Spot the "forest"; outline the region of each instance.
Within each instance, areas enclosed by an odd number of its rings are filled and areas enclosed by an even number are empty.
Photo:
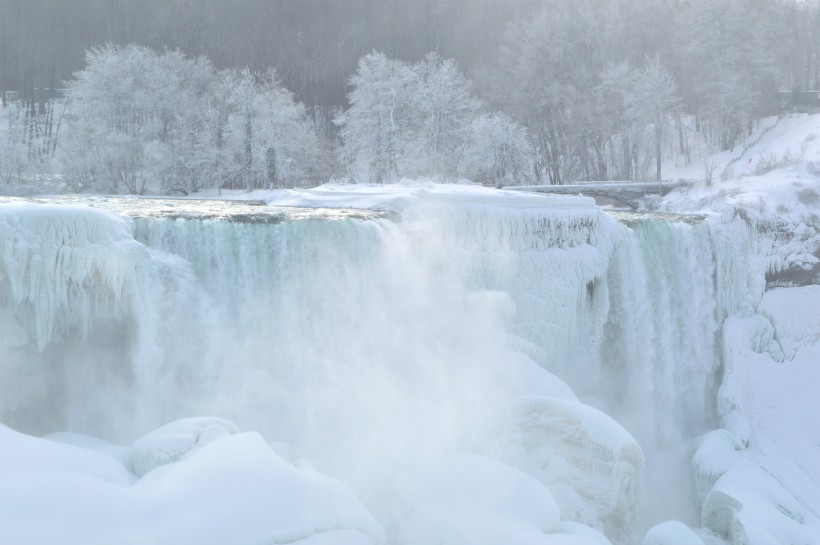
[[[0,181],[30,184],[59,175],[71,190],[123,193],[185,193],[215,187],[251,189],[315,185],[332,179],[362,182],[391,182],[406,177],[466,178],[489,185],[558,184],[576,181],[663,179],[663,161],[695,163],[712,152],[734,148],[762,117],[819,105],[792,100],[820,88],[820,10],[818,3],[781,0],[498,0],[236,0],[0,0],[0,90],[4,99],[0,125]]]

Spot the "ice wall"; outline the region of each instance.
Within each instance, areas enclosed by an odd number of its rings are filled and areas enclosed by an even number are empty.
[[[86,207],[40,205],[19,202],[0,205],[0,377],[4,387],[0,402],[3,420],[39,433],[55,431],[82,417],[72,414],[68,399],[85,398],[82,414],[106,410],[109,405],[128,404],[130,381],[128,368],[118,364],[127,341],[143,327],[131,321],[140,302],[140,278],[147,273],[145,267],[150,261],[147,249],[132,239],[130,221]],[[86,397],[91,383],[107,383],[109,392],[102,391],[93,397]]]

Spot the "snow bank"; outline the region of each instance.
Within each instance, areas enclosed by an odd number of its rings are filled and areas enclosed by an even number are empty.
[[[239,432],[238,428],[232,423],[224,419],[210,418],[191,418],[168,424],[138,439],[132,446],[130,468],[137,477],[142,477],[157,467],[178,461],[190,452],[226,435],[232,435]]]

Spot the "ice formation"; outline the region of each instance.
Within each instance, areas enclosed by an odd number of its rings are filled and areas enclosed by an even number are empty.
[[[0,270],[0,302],[4,319],[3,330],[8,331],[16,325],[20,334],[27,336],[41,350],[53,340],[58,340],[76,330],[85,335],[91,320],[122,319],[134,291],[134,269],[139,267],[144,248],[133,240],[128,220],[85,207],[77,207],[16,203],[0,205],[0,255],[2,259]],[[4,334],[0,340],[9,340]]]
[[[184,202],[171,214],[153,214],[144,201],[132,220],[84,206],[0,203],[0,342],[9,357],[0,363],[2,383],[16,385],[0,397],[0,421],[32,434],[52,434],[47,442],[4,429],[1,441],[25,454],[5,454],[0,497],[21,493],[27,501],[0,513],[0,541],[14,542],[46,515],[26,491],[53,471],[68,475],[48,485],[60,517],[76,513],[66,498],[79,489],[90,512],[101,507],[109,537],[121,532],[160,543],[350,543],[413,542],[605,545],[643,541],[648,545],[698,545],[718,539],[734,545],[765,545],[763,537],[810,540],[818,521],[805,505],[820,505],[810,484],[799,482],[806,467],[814,468],[812,438],[794,447],[808,452],[773,470],[778,440],[755,434],[796,409],[769,410],[753,388],[761,376],[772,381],[815,380],[817,320],[792,319],[789,308],[820,304],[814,285],[786,295],[765,291],[770,252],[754,224],[733,213],[711,219],[650,216],[613,218],[583,198],[550,198],[460,190],[444,193],[421,188],[345,196],[333,189],[316,191],[314,205],[389,202],[392,215],[336,214],[308,209],[277,209],[275,222],[221,210],[207,217],[186,214]],[[89,530],[102,522],[83,515],[67,523],[61,538],[42,530],[43,543],[96,543]],[[148,497],[174,516],[146,532]],[[128,202],[99,200],[93,205],[128,214]],[[118,447],[80,434],[98,435],[127,447]],[[790,373],[773,373],[771,365],[790,365]],[[273,519],[262,504],[282,507]],[[230,420],[185,417],[210,413]],[[766,490],[744,485],[748,476]]]

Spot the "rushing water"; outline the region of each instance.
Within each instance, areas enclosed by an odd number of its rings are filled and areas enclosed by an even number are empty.
[[[428,204],[403,215],[357,210],[278,208],[251,204],[130,199],[73,200],[131,217],[129,221],[74,206],[8,203],[0,221],[0,346],[8,356],[0,366],[3,384],[15,383],[0,399],[0,421],[36,435],[67,429],[125,442],[169,420],[199,414],[222,416],[288,445],[326,472],[351,483],[378,515],[387,477],[409,459],[453,451],[478,452],[520,467],[552,489],[566,515],[604,530],[614,540],[626,539],[634,531],[635,503],[643,490],[638,527],[674,517],[695,524],[697,509],[688,468],[693,438],[716,426],[716,400],[720,377],[719,329],[723,316],[749,291],[729,274],[745,257],[696,218],[626,217],[617,220],[585,202],[566,207],[497,206],[491,202]],[[642,486],[638,472],[646,456]]]

